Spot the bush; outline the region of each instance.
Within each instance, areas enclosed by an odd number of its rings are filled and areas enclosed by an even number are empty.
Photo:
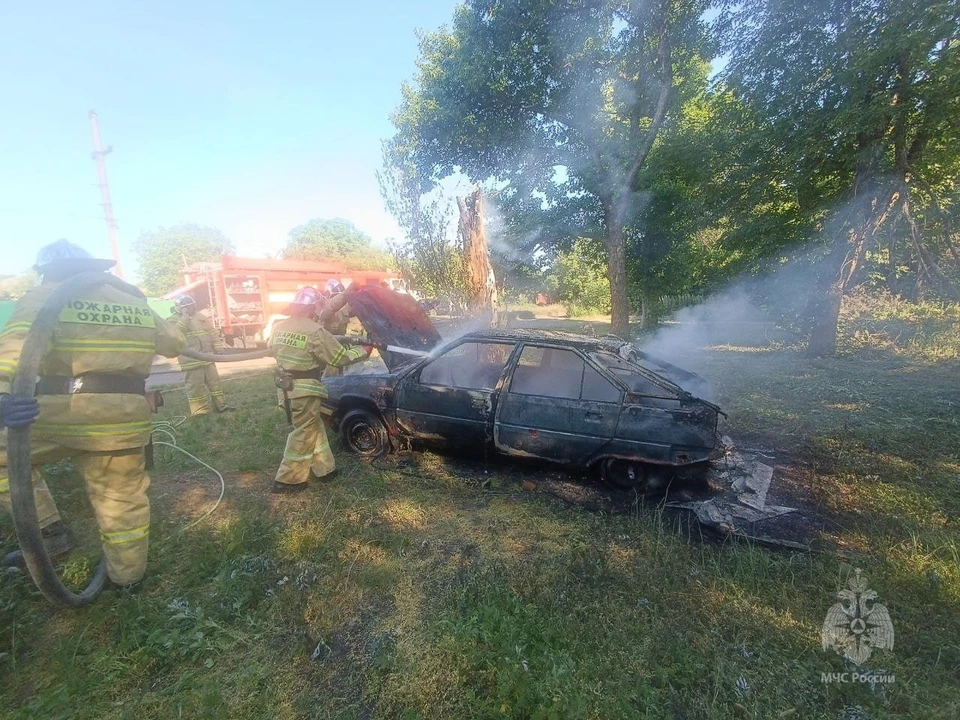
[[[859,288],[843,299],[838,334],[838,349],[842,352],[854,352],[869,348],[888,350],[911,358],[934,362],[960,358],[960,304],[928,301],[913,302],[902,299],[885,290],[872,292]]]
[[[582,237],[576,241],[569,252],[559,254],[551,269],[548,279],[548,285],[551,297],[567,304],[571,315],[597,314],[606,314],[610,312],[610,292],[607,274],[607,264],[603,250],[597,242]]]

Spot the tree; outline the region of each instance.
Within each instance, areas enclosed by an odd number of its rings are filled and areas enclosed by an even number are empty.
[[[444,29],[421,37],[419,73],[414,86],[405,86],[402,104],[394,117],[400,144],[410,149],[411,160],[434,180],[458,169],[481,182],[492,178],[499,187],[498,205],[530,254],[536,247],[567,247],[578,237],[598,239],[606,249],[614,332],[626,335],[629,329],[625,233],[641,205],[640,174],[668,117],[706,80],[705,31],[701,19],[707,0],[656,0],[650,3],[616,0],[470,0],[457,10],[451,30]]]
[[[32,271],[18,276],[0,276],[0,300],[8,301],[17,299],[22,296],[25,292],[36,285],[39,279],[36,273]]]
[[[373,269],[383,270],[392,266],[393,262],[389,253],[373,246],[371,238],[346,219],[314,219],[290,231],[288,242],[282,253],[284,258],[302,260],[331,260],[340,262],[348,269],[354,270]]]
[[[915,219],[926,203],[931,220],[940,225],[943,248],[950,243],[948,212],[936,212],[945,166],[955,171],[960,120],[956,102],[960,92],[960,7],[956,2],[852,0],[798,0],[790,5],[773,0],[730,0],[720,25],[730,59],[725,75],[726,82],[762,121],[762,132],[779,158],[806,222],[817,227],[824,250],[814,297],[809,349],[817,355],[834,351],[841,297],[858,276],[868,251],[879,247],[885,234],[896,222],[918,266],[918,278],[926,278],[951,294],[957,293]],[[929,161],[938,152],[942,162]]]
[[[161,295],[182,285],[182,271],[188,266],[198,262],[219,260],[222,255],[233,253],[234,246],[219,229],[191,224],[183,224],[168,228],[161,228],[152,232],[143,232],[134,243],[134,250],[137,256],[143,289],[147,294]]]
[[[497,288],[495,274],[491,263],[486,233],[483,194],[478,187],[463,198],[456,198],[459,212],[458,235],[460,239],[464,262],[465,280],[468,308],[472,314],[485,319],[492,324],[496,323]]]
[[[577,315],[589,312],[607,313],[610,308],[610,291],[606,276],[606,266],[601,247],[587,239],[578,239],[573,244],[569,252],[560,252],[547,274],[547,285],[552,297],[567,304],[571,315]]]
[[[430,296],[460,302],[465,298],[465,286],[463,260],[450,236],[451,203],[438,187],[426,196],[421,189],[428,184],[411,160],[406,149],[389,140],[383,144],[383,169],[376,174],[386,208],[394,217],[406,236],[404,242],[394,245],[392,249],[395,261],[407,280]]]

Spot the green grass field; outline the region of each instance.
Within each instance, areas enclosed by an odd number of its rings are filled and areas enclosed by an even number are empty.
[[[182,425],[177,442],[224,472],[227,494],[212,516],[185,530],[217,500],[219,480],[171,450],[157,449],[149,576],[139,595],[107,590],[93,605],[78,611],[53,611],[22,572],[0,576],[0,711],[6,717],[65,718],[950,718],[960,717],[960,395],[956,360],[935,362],[883,349],[816,361],[783,347],[717,346],[690,358],[690,364],[714,379],[729,417],[723,431],[748,444],[774,450],[779,473],[830,519],[832,532],[849,557],[774,551],[740,542],[715,543],[691,536],[649,502],[622,516],[594,513],[539,492],[525,492],[508,464],[460,461],[420,451],[396,460],[364,465],[339,452],[340,478],[292,498],[267,494],[287,430],[268,375],[229,380],[226,390],[238,413]],[[843,659],[819,646],[823,618],[853,568],[861,568],[891,614],[897,637],[893,651],[877,651],[864,667],[896,675],[893,685],[823,684],[820,673],[844,671]],[[95,555],[94,532],[83,490],[66,465],[51,479],[65,515],[86,541],[63,570],[67,578],[81,584]],[[166,420],[186,413],[180,390],[167,393]],[[6,522],[7,550],[14,545]]]

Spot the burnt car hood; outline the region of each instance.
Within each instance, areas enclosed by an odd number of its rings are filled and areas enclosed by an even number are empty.
[[[328,396],[331,401],[338,401],[343,395],[357,395],[371,397],[383,408],[382,401],[386,400],[394,388],[399,377],[397,373],[370,373],[368,374],[347,374],[324,378],[323,383],[328,392]]]
[[[351,310],[358,318],[373,343],[382,346],[390,345],[420,351],[430,351],[441,343],[441,336],[419,304],[412,296],[399,293],[383,287],[366,287],[350,293],[348,299]],[[416,356],[397,353],[383,352],[384,363],[392,371],[415,360]]]

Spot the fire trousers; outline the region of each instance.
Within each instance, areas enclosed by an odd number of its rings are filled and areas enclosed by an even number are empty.
[[[118,585],[127,585],[139,581],[145,573],[149,541],[150,506],[146,492],[149,485],[149,478],[145,471],[143,448],[106,451],[90,451],[67,448],[43,439],[34,439],[31,448],[31,463],[34,468],[69,458],[84,480],[99,527],[102,546],[110,579]],[[40,526],[45,527],[60,519],[55,503],[39,473],[33,469],[34,492]],[[11,508],[6,448],[0,449],[0,505],[9,512]]]
[[[300,484],[308,482],[311,470],[316,477],[323,477],[335,471],[335,460],[329,444],[325,429],[320,418],[321,398],[317,396],[297,397],[290,400],[293,430],[289,433],[280,466],[277,471],[274,481],[284,484]]]
[[[220,412],[226,405],[225,398],[216,364],[210,363],[199,367],[184,370],[187,398],[191,416],[206,415],[209,411],[211,402],[215,411]]]

